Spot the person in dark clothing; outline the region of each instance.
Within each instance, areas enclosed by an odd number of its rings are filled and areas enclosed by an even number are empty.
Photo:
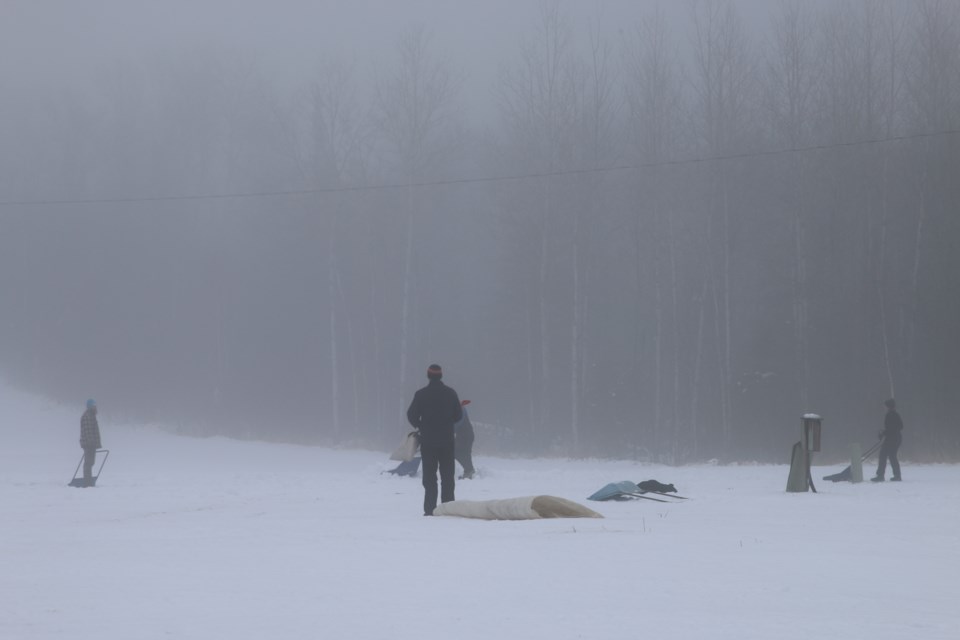
[[[431,364],[427,370],[428,384],[416,392],[407,412],[408,422],[419,432],[422,461],[422,484],[424,488],[424,515],[432,515],[437,505],[438,492],[437,473],[439,468],[441,488],[440,498],[443,503],[455,500],[455,446],[454,425],[462,418],[462,408],[456,391],[442,383],[442,368],[436,364]]]
[[[884,403],[887,408],[883,429],[879,434],[883,441],[880,449],[878,466],[876,476],[870,480],[874,482],[883,482],[885,478],[886,462],[889,460],[893,473],[892,481],[901,481],[901,474],[900,465],[897,457],[897,453],[902,441],[903,422],[896,408],[895,400],[891,398]]]
[[[462,465],[464,472],[460,479],[473,479],[475,472],[472,460],[472,449],[475,439],[475,433],[466,408],[466,405],[470,404],[470,400],[461,400],[462,418],[455,425],[455,459]]]
[[[101,446],[101,440],[97,417],[97,405],[93,399],[88,399],[86,405],[86,409],[81,418],[80,445],[84,452],[83,473],[83,486],[88,487],[93,485],[92,470],[96,456],[96,452]]]

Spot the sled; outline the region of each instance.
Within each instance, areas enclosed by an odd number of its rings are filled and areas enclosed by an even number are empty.
[[[852,465],[848,465],[843,471],[835,474],[824,476],[822,480],[835,482],[848,481],[852,481]],[[876,443],[862,455],[860,462],[864,462],[879,449],[882,444],[882,439]]]
[[[620,501],[634,499],[643,499],[661,502],[668,502],[670,501],[643,495],[644,493],[635,483],[629,481],[623,481],[615,483],[609,483],[587,498],[589,500],[600,501],[615,500]]]
[[[401,462],[396,468],[387,470],[388,473],[400,476],[405,476],[416,477],[421,461],[421,456],[417,456],[412,459],[413,460]]]
[[[95,486],[97,480],[109,455],[109,450],[105,449],[99,449],[95,451],[98,454],[102,453],[106,454],[102,457],[100,465],[95,475],[92,476],[88,484],[86,483],[84,478],[77,475],[84,461],[84,455],[82,455],[75,471],[73,475],[73,479],[68,483],[68,486],[77,487],[79,488]]]
[[[408,462],[412,461],[419,446],[419,432],[415,430],[408,433],[405,437],[401,445],[391,454],[390,459],[397,461]]]

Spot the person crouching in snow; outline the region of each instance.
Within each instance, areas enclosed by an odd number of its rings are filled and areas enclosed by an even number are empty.
[[[472,459],[472,449],[475,439],[475,433],[466,408],[466,405],[470,404],[470,400],[461,400],[462,418],[454,425],[455,437],[455,455],[456,461],[462,465],[464,472],[460,479],[469,479],[473,478],[475,474],[475,470]]]

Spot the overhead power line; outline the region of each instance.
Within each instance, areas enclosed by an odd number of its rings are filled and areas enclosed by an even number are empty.
[[[133,203],[286,197],[335,193],[376,191],[489,183],[639,170],[649,168],[686,165],[719,161],[743,159],[860,146],[954,135],[960,133],[958,129],[943,131],[834,143],[731,154],[646,162],[602,167],[573,169],[509,175],[470,177],[410,183],[390,183],[366,185],[326,187],[307,189],[199,194],[63,199],[0,201],[0,206],[81,205],[92,204],[116,204]]]

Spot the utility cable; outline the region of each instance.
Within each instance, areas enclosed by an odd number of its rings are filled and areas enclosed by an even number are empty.
[[[649,168],[687,165],[720,161],[744,159],[841,148],[946,136],[958,134],[960,130],[955,129],[943,131],[788,148],[672,160],[652,161],[623,165],[498,176],[474,177],[419,182],[327,187],[308,189],[181,195],[35,200],[0,201],[0,207],[26,206],[109,204],[236,199],[268,198],[337,193],[377,191],[516,181],[533,179],[632,171]]]

